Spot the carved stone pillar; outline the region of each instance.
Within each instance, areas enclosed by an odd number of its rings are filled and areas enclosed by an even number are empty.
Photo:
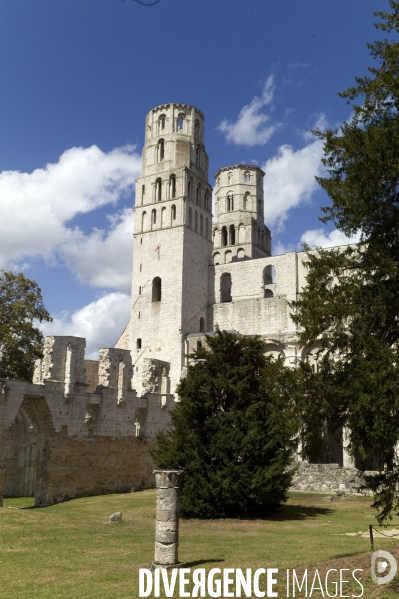
[[[156,470],[154,473],[156,477],[157,498],[156,513],[156,529],[154,562],[150,565],[151,569],[164,568],[173,568],[180,567],[181,563],[178,562],[179,524],[179,508],[180,488],[183,476],[183,471],[175,470]]]

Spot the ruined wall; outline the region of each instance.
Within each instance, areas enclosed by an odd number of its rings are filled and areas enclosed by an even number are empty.
[[[153,466],[148,450],[158,431],[165,431],[170,425],[170,411],[174,404],[173,396],[169,394],[169,363],[148,360],[148,368],[151,373],[147,395],[138,398],[131,385],[133,370],[129,351],[115,348],[100,350],[100,363],[89,364],[88,379],[91,383],[86,382],[84,366],[84,339],[71,337],[52,337],[46,339],[44,357],[36,365],[34,383],[19,381],[0,381],[0,387],[4,392],[0,394],[0,495],[17,496],[35,494],[35,505],[45,505],[68,498],[90,494],[116,492],[134,487],[147,487],[153,484],[152,472]],[[95,392],[89,392],[94,386],[98,376]]]

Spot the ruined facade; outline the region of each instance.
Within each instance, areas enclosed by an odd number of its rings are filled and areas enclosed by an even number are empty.
[[[264,223],[264,211],[263,172],[258,166],[241,164],[220,168],[215,175],[214,214],[212,218],[212,188],[208,181],[208,159],[204,143],[204,116],[197,108],[183,104],[165,104],[152,109],[146,117],[142,174],[136,182],[131,318],[114,349],[100,349],[100,362],[84,359],[85,339],[70,337],[51,337],[46,339],[44,358],[37,363],[33,382],[0,380],[0,495],[35,495],[36,505],[44,505],[81,495],[121,491],[153,485],[152,462],[148,450],[158,431],[168,428],[177,385],[187,364],[188,355],[205,341],[205,333],[212,334],[217,327],[244,335],[260,335],[265,341],[265,354],[283,358],[288,366],[295,367],[299,360],[315,361],[317,348],[302,347],[297,340],[297,331],[290,315],[289,301],[296,300],[305,283],[305,254],[297,251],[273,257],[270,231]],[[342,443],[334,446],[334,454],[327,459],[353,470],[355,463],[346,450],[347,441],[344,433]]]
[[[47,505],[77,496],[126,491],[153,486],[153,463],[148,452],[158,431],[169,427],[173,396],[168,393],[168,364],[155,364],[150,376],[151,390],[140,398],[132,388],[132,365],[130,351],[115,348],[100,350],[100,362],[84,360],[85,339],[73,337],[48,337],[45,342],[44,357],[36,365],[33,382],[2,380],[0,386],[0,503],[3,496],[35,496],[35,506]]]

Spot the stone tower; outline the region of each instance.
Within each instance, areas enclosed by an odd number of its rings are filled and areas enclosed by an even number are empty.
[[[218,264],[271,256],[271,232],[264,224],[264,207],[263,178],[265,174],[260,168],[252,165],[239,164],[219,169],[215,176],[216,182],[215,192],[216,200],[216,212],[213,227],[213,242],[214,246],[213,263]]]
[[[136,200],[134,210],[134,249],[130,340],[134,369],[133,384],[138,393],[151,390],[147,383],[152,371],[160,365],[153,360],[171,363],[170,379],[172,393],[180,378],[181,371],[185,364],[185,335],[207,329],[206,321],[208,297],[208,268],[212,260],[211,226],[212,220],[212,189],[208,182],[208,159],[204,145],[204,116],[197,108],[183,104],[163,104],[150,111],[146,118],[145,142],[142,160],[142,176],[136,180]]]

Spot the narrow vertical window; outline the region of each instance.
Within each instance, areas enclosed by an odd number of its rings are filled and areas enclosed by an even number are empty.
[[[227,246],[228,241],[228,237],[227,230],[226,226],[223,226],[222,229],[222,246]]]
[[[200,203],[200,192],[201,190],[200,185],[198,185],[196,191],[196,203],[199,207]]]
[[[205,238],[208,239],[209,233],[209,223],[208,218],[206,218],[205,223]]]
[[[201,317],[200,320],[200,332],[204,332],[205,330],[205,322],[203,317]]]
[[[199,145],[196,149],[196,165],[199,166],[200,166],[200,149]]]
[[[235,243],[235,229],[234,225],[230,225],[229,230],[229,243],[230,245],[234,245]]]
[[[192,228],[192,210],[190,206],[188,214],[188,224],[189,228]]]
[[[198,214],[196,210],[195,212],[195,232],[197,232],[198,228]]]
[[[203,235],[203,216],[201,213],[200,218],[200,234]]]
[[[172,205],[171,210],[171,216],[172,224],[174,223],[172,222],[176,220],[176,206],[174,205]]]
[[[178,129],[179,131],[183,131],[184,129],[185,115],[181,114],[181,116],[180,114],[177,121]]]
[[[169,195],[171,199],[174,199],[176,196],[176,177],[175,175],[171,175],[169,181],[169,191],[170,191]]]
[[[165,151],[165,147],[164,140],[162,139],[158,141],[158,147],[157,151],[158,155],[158,162],[160,162],[164,160]]]
[[[144,232],[146,229],[146,219],[147,213],[144,211],[142,214],[142,221],[141,228],[141,232]]]
[[[162,287],[161,278],[156,276],[153,280],[152,285],[152,302],[157,302],[161,301],[162,291]]]
[[[165,119],[166,121],[165,115],[160,115],[158,122],[159,128],[159,132],[163,131],[165,128]]]
[[[162,199],[162,180],[161,178],[157,178],[155,186],[155,201],[161,201]]]
[[[142,189],[141,202],[143,204],[145,196],[145,185],[142,185]]]
[[[136,348],[137,350],[141,349],[142,345],[142,340],[141,338],[137,338],[136,343]]]
[[[154,210],[156,209],[152,210],[151,217],[151,222],[152,228],[156,223],[156,210]]]

